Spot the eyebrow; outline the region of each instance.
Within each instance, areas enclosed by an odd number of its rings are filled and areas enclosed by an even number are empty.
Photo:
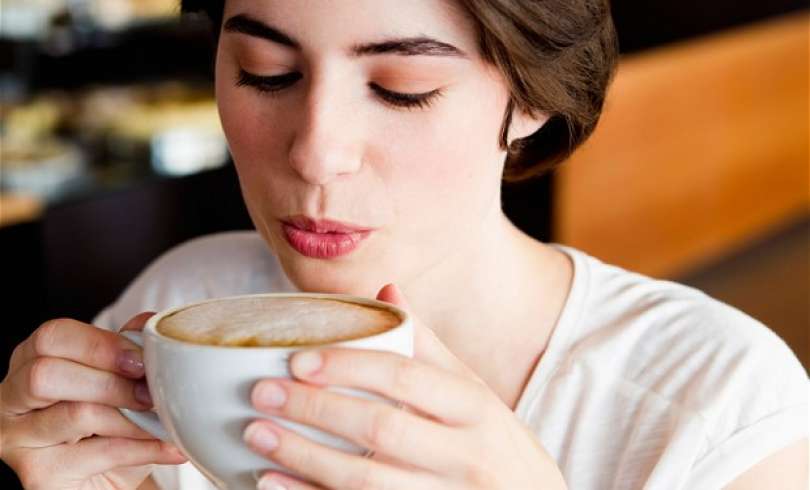
[[[465,52],[454,46],[426,36],[395,38],[372,43],[365,43],[353,45],[349,50],[349,54],[353,57],[373,55],[392,54],[403,56],[438,56],[468,58]],[[240,33],[259,38],[301,51],[301,45],[294,39],[279,29],[243,14],[238,14],[229,18],[223,25],[223,30],[227,32]]]

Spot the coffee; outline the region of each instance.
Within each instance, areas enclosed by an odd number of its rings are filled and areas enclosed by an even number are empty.
[[[233,347],[302,346],[332,343],[375,335],[398,326],[403,321],[394,311],[375,306],[330,299],[291,297],[243,297],[236,299],[211,301],[180,310],[161,319],[156,328],[163,335],[190,343]]]

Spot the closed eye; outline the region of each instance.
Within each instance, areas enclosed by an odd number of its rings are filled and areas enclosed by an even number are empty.
[[[238,86],[248,86],[263,94],[274,95],[290,86],[303,76],[296,72],[275,76],[262,76],[250,73],[240,69],[236,84]],[[436,98],[442,95],[441,89],[436,89],[428,92],[415,94],[390,91],[371,81],[368,86],[386,103],[399,108],[428,108]]]

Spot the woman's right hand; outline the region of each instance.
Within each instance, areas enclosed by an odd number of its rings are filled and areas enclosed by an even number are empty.
[[[143,410],[151,408],[145,381],[140,347],[116,333],[71,319],[59,319],[45,322],[13,350],[7,375],[0,385],[0,458],[14,470],[26,489],[136,489],[151,473],[153,464],[179,464],[187,460],[174,445],[158,440],[125,418],[115,407]],[[146,312],[131,318],[121,330],[140,330],[152,313]]]

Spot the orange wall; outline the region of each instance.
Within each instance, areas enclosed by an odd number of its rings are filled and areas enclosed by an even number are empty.
[[[591,139],[558,171],[558,190],[554,207],[557,241],[578,247],[603,260],[650,275],[673,276],[701,265],[794,217],[808,214],[810,207],[808,160],[808,46],[809,15],[802,13],[624,58],[608,96],[601,122]]]

